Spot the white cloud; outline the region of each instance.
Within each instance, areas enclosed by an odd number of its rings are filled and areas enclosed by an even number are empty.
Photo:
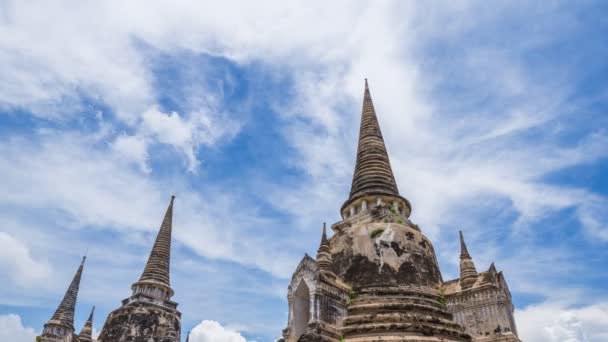
[[[212,113],[206,114],[202,112],[196,112],[190,113],[190,118],[182,118],[177,112],[165,113],[161,112],[157,107],[151,107],[142,114],[142,122],[139,130],[141,135],[152,138],[155,141],[173,146],[181,151],[186,157],[188,161],[188,171],[195,172],[199,163],[196,156],[196,150],[197,146],[202,145],[212,146],[221,138],[233,136],[238,130],[238,124],[232,120],[227,118],[222,118],[218,115]],[[144,141],[140,137],[139,141]]]
[[[202,96],[208,88],[204,86],[187,99],[197,103],[189,113],[163,113],[156,103],[151,72],[141,42],[170,55],[178,55],[180,51],[207,52],[244,64],[258,60],[293,75],[296,91],[292,101],[280,101],[287,120],[284,135],[298,153],[290,162],[305,172],[310,179],[287,189],[274,189],[273,204],[293,214],[305,229],[317,229],[311,220],[337,216],[339,204],[345,198],[352,171],[363,78],[368,77],[401,192],[414,203],[414,218],[431,238],[437,237],[442,226],[454,223],[463,206],[498,205],[517,210],[523,223],[566,208],[575,208],[592,236],[605,236],[605,228],[598,224],[597,211],[584,206],[592,196],[582,189],[557,187],[543,182],[541,178],[552,171],[602,158],[606,139],[601,133],[570,149],[561,147],[550,134],[540,143],[522,141],[520,134],[546,123],[560,114],[562,99],[570,92],[561,83],[535,79],[507,48],[479,44],[454,57],[454,67],[466,71],[466,85],[483,90],[503,106],[468,112],[447,107],[480,96],[476,91],[464,92],[464,97],[444,103],[433,99],[432,88],[446,79],[424,67],[419,53],[426,41],[446,34],[453,39],[481,29],[512,6],[502,5],[500,11],[479,11],[474,4],[451,6],[394,2],[309,2],[305,10],[284,2],[246,3],[229,1],[217,4],[183,1],[174,4],[113,1],[81,4],[66,11],[59,6],[14,1],[5,5],[5,19],[0,36],[0,60],[9,74],[0,92],[0,101],[10,107],[39,108],[38,103],[64,102],[80,90],[109,104],[131,129],[133,135],[120,135],[112,146],[147,171],[148,148],[154,142],[169,144],[186,156],[190,170],[195,170],[197,146],[215,144],[225,133],[226,119],[214,95]],[[101,191],[100,209],[72,210],[71,195],[64,194],[57,200],[75,216],[99,215],[110,221],[112,196]],[[509,48],[524,50],[535,40],[524,40]],[[234,252],[230,249],[210,248],[222,256]],[[554,7],[540,14],[554,17]],[[534,36],[538,41],[560,35]],[[89,185],[83,183],[83,191],[94,193]],[[450,18],[448,26],[436,24]],[[92,171],[86,171],[88,177],[99,176]],[[560,25],[543,28],[547,32]],[[136,178],[132,183],[146,185]],[[74,176],[77,181],[86,177]]]
[[[191,332],[190,341],[195,342],[247,342],[247,340],[237,331],[224,327],[216,321],[205,320],[196,326]]]
[[[291,250],[278,247],[286,243],[275,238],[277,234],[264,228],[274,223],[259,213],[254,202],[244,206],[237,193],[207,186],[203,195],[194,191],[179,179],[155,179],[143,176],[138,170],[129,167],[110,149],[98,146],[96,139],[77,134],[60,134],[50,131],[36,137],[36,141],[26,141],[22,139],[12,139],[0,144],[0,176],[6,183],[0,190],[0,204],[31,210],[37,216],[50,213],[64,225],[80,229],[92,227],[114,230],[124,234],[132,241],[132,232],[156,232],[171,194],[176,194],[178,198],[176,205],[176,239],[202,256],[229,260],[260,268],[276,275],[286,277],[296,258]]]
[[[23,342],[30,342],[35,340],[36,334],[34,329],[28,327],[24,327],[21,321],[21,317],[12,313],[7,315],[0,315],[0,341]]]
[[[189,118],[183,118],[178,112],[165,113],[159,110],[156,105],[143,112],[140,123],[136,127],[136,133],[132,135],[119,135],[112,144],[113,149],[127,160],[136,163],[146,174],[151,172],[148,162],[150,145],[156,143],[165,144],[173,147],[184,155],[187,161],[187,169],[195,174],[200,163],[196,156],[198,145],[212,146],[222,139],[226,139],[235,135],[239,129],[239,124],[233,120],[214,113],[192,112]]]
[[[141,169],[144,173],[151,173],[151,168],[147,165],[148,157],[147,143],[145,138],[138,136],[121,135],[116,138],[112,144],[113,149],[127,160],[135,162]]]
[[[530,306],[522,310],[516,310],[516,317],[518,324],[519,335],[522,340],[529,342],[602,342],[608,340],[608,304],[601,301],[592,305],[576,308],[572,308],[556,303],[544,303],[537,305]]]
[[[49,276],[51,270],[49,265],[44,262],[36,260],[32,257],[30,250],[26,244],[5,232],[0,232],[0,269],[6,278],[10,279],[15,283],[20,286],[28,288],[41,282]]]
[[[150,208],[162,208],[165,204],[164,197],[160,190],[134,170],[125,167],[114,154],[95,148],[96,141],[78,134],[47,132],[40,136],[40,141],[27,141],[19,138],[9,139],[0,145],[1,162],[0,173],[7,181],[0,191],[3,197],[0,201],[6,205],[11,204],[26,208],[52,208],[66,214],[79,225],[138,227],[147,226],[151,229],[158,224],[149,214]]]
[[[305,9],[284,1],[252,2],[197,2],[103,1],[77,4],[13,1],[0,4],[0,61],[5,82],[0,85],[0,107],[31,109],[36,115],[58,120],[74,117],[81,105],[78,98],[81,92],[110,106],[128,131],[113,140],[113,154],[80,137],[54,135],[37,146],[26,141],[8,141],[0,145],[0,175],[7,185],[0,190],[0,202],[23,208],[49,208],[60,211],[80,225],[108,226],[123,232],[158,228],[157,216],[165,207],[167,193],[187,188],[181,184],[147,178],[122,164],[126,157],[147,172],[150,145],[157,143],[170,145],[186,157],[190,170],[196,169],[198,147],[214,145],[236,130],[226,128],[234,113],[224,113],[214,91],[203,85],[187,97],[191,108],[181,113],[163,112],[157,103],[152,71],[142,45],[179,58],[180,52],[209,53],[244,65],[253,61],[271,67],[267,72],[294,78],[295,92],[275,105],[284,116],[284,136],[297,153],[289,162],[307,175],[306,181],[280,189],[263,184],[272,204],[296,218],[295,228],[314,230],[324,218],[337,217],[339,205],[346,197],[353,166],[363,78],[368,77],[400,190],[414,205],[414,219],[432,239],[441,241],[441,231],[467,222],[467,232],[493,234],[470,217],[472,212],[514,212],[518,217],[514,233],[549,214],[573,208],[590,237],[608,240],[604,216],[606,199],[583,188],[558,186],[543,180],[553,172],[606,158],[606,134],[599,131],[565,147],[558,134],[577,121],[568,116],[572,82],[557,73],[564,68],[551,68],[551,77],[538,77],[520,61],[529,49],[565,35],[559,34],[571,24],[550,5],[516,10],[517,15],[536,23],[550,23],[518,37],[512,30],[508,46],[469,42],[450,55],[449,64],[426,57],[424,44],[442,36],[454,41],[485,31],[491,37],[493,25],[512,15],[509,4],[442,3],[335,1],[330,3],[309,1]],[[289,274],[293,257],[269,255],[275,251],[310,248],[296,238],[265,230],[270,224],[251,206],[218,189],[201,194],[189,191],[179,194],[177,239],[202,255],[256,266],[281,277]],[[550,273],[572,268],[567,259],[558,271],[541,268],[561,252],[547,249],[538,257],[525,251],[526,261],[509,267],[529,276],[518,289],[546,288]],[[443,83],[453,85],[448,78],[453,78],[463,90],[446,98],[432,91]],[[513,247],[496,244],[493,257]],[[556,121],[566,122],[568,127],[556,127]],[[194,96],[212,92],[210,99]]]
[[[299,71],[296,77],[296,96],[285,112],[304,120],[288,121],[285,136],[298,151],[293,163],[310,177],[296,192],[291,188],[274,197],[282,199],[276,205],[301,218],[326,216],[329,208],[338,209],[335,193],[327,194],[328,186],[345,185],[352,174],[364,76],[369,77],[372,93],[401,193],[413,202],[413,218],[432,239],[438,238],[441,228],[458,220],[466,211],[486,206],[499,206],[506,210],[514,209],[519,216],[517,224],[521,226],[562,210],[572,208],[578,209],[579,219],[588,229],[592,237],[603,237],[606,229],[597,223],[597,211],[588,210],[588,203],[606,200],[581,188],[559,186],[545,182],[543,178],[554,172],[578,165],[594,162],[607,156],[608,136],[603,132],[592,133],[569,146],[561,145],[550,128],[546,129],[540,138],[536,133],[540,126],[552,127],[557,117],[563,118],[571,108],[563,104],[571,89],[559,82],[562,78],[539,80],[516,60],[511,59],[511,50],[481,45],[471,47],[462,65],[458,63],[458,55],[454,64],[466,71],[464,83],[474,89],[464,94],[469,101],[484,95],[505,106],[464,109],[457,108],[463,99],[436,100],[428,89],[445,76],[421,68],[422,62],[414,56],[430,36],[446,28],[442,25],[407,26],[411,22],[437,23],[441,15],[463,15],[467,24],[453,29],[466,32],[484,29],[474,27],[500,12],[484,12],[477,18],[471,6],[441,9],[434,6],[405,8],[377,3],[367,8],[358,19],[365,24],[353,29],[330,64],[319,63],[320,72],[311,67],[310,72]],[[525,138],[532,133],[541,141]],[[341,201],[346,198],[346,189],[342,188]]]
[[[461,119],[450,119],[440,112],[446,109],[423,92],[444,79],[422,67],[417,55],[425,43],[441,34],[455,39],[493,21],[498,14],[518,8],[505,4],[493,11],[475,4],[449,6],[398,2],[331,2],[308,2],[306,10],[281,2],[247,4],[230,0],[221,5],[184,1],[174,4],[109,1],[70,6],[70,11],[57,10],[62,6],[13,2],[5,5],[7,18],[0,39],[1,58],[9,80],[0,91],[0,101],[9,106],[28,106],[33,102],[64,101],[82,90],[110,104],[137,133],[133,138],[119,137],[114,145],[146,170],[144,146],[154,141],[172,145],[185,156],[190,170],[194,171],[199,162],[196,156],[197,146],[215,144],[225,134],[226,118],[210,96],[211,107],[189,113],[163,113],[157,108],[149,67],[138,40],[171,55],[183,50],[212,53],[242,63],[260,61],[293,71],[297,93],[284,112],[312,120],[314,130],[305,122],[288,122],[286,135],[299,152],[300,167],[312,176],[311,184],[303,185],[314,197],[329,184],[344,184],[354,152],[354,135],[358,112],[351,104],[360,100],[362,79],[369,76],[400,188],[415,204],[414,216],[434,238],[457,204],[487,193],[510,200],[524,218],[536,218],[550,211],[580,206],[587,196],[571,197],[572,191],[545,185],[538,180],[546,173],[572,165],[577,161],[550,142],[531,149],[504,150],[519,139],[517,133],[532,129],[558,115],[569,90],[557,81],[538,82],[511,54],[560,35],[547,34],[563,28],[559,25],[549,26],[508,49],[491,45],[475,44],[454,57],[454,65],[467,71],[467,85],[483,89],[499,103],[505,104],[504,109],[459,113]],[[556,7],[548,6],[540,15],[562,18]],[[589,232],[605,235],[605,229],[591,227]],[[295,201],[311,203],[310,199],[300,195]],[[593,225],[593,218],[588,215],[581,222]],[[467,101],[480,93],[464,93]],[[199,93],[216,93],[203,86]],[[451,18],[449,26],[435,24]],[[598,157],[598,153],[585,156],[587,161]],[[329,204],[316,201],[325,209]],[[582,145],[577,151],[588,152]]]

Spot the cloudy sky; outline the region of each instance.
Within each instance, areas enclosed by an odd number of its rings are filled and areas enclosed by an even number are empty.
[[[364,77],[368,79],[401,194],[413,203],[412,219],[434,243],[445,280],[458,276],[457,230],[463,229],[478,269],[486,269],[493,260],[504,271],[513,294],[520,337],[527,342],[608,341],[608,69],[608,3],[601,1],[560,2],[489,1],[305,1],[56,1],[0,0],[0,307],[0,341],[30,342],[54,311],[83,254],[88,254],[76,315],[77,330],[85,320],[92,305],[97,305],[95,328],[98,332],[107,314],[130,294],[130,286],[139,276],[171,195],[176,194],[171,282],[183,315],[183,333],[193,330],[193,342],[270,342],[279,336],[287,320],[286,286],[302,254],[316,252],[323,222],[336,223],[340,206],[347,197],[354,163]]]

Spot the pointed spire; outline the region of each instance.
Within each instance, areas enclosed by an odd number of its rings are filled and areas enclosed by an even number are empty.
[[[468,252],[466,244],[464,240],[462,231],[459,231],[460,242],[461,248],[461,252],[460,257],[461,259],[466,258],[472,259]]]
[[[472,259],[467,249],[464,239],[462,231],[459,231],[460,241],[461,246],[460,263],[460,281],[461,287],[466,288],[470,287],[477,281],[478,275],[476,268]]]
[[[87,320],[80,333],[78,336],[78,342],[91,342],[92,340],[93,320],[95,308],[95,306],[93,306],[88,319]]]
[[[47,333],[56,334],[55,331],[61,331],[61,335],[66,336],[65,334],[72,333],[74,332],[74,316],[78,293],[86,256],[81,259],[82,260],[60,304],[51,318],[45,325],[45,329],[43,332],[43,336]],[[56,327],[60,327],[60,329],[47,329],[47,328]]]
[[[329,242],[327,238],[326,229],[326,224],[324,221],[323,225],[322,236],[321,242],[321,246],[325,245],[329,245]]]
[[[94,316],[95,306],[93,306],[89,316],[87,322],[91,322],[92,324]]]
[[[139,282],[151,282],[170,287],[170,259],[171,245],[172,227],[173,205],[175,196],[172,196],[158,234],[148,260]]]
[[[372,100],[367,80],[366,78],[362,112],[356,165],[352,183],[350,198],[369,192],[393,195],[398,195],[399,193],[393,174],[385,145]]]
[[[327,237],[326,232],[326,223],[323,223],[323,227],[322,236],[319,248],[317,254],[317,263],[321,272],[333,275],[332,266],[332,260],[330,248],[330,243]]]
[[[351,203],[361,197],[368,195],[386,195],[402,198],[399,194],[398,188],[393,173],[378,120],[372,100],[367,80],[365,78],[365,87],[362,111],[356,162],[349,198],[345,203],[342,208],[343,209]]]

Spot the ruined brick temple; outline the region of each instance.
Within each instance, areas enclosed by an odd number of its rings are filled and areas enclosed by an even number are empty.
[[[410,202],[399,194],[366,80],[356,162],[350,195],[340,209],[342,220],[332,225],[333,236],[328,240],[325,224],[316,259],[305,254],[292,277],[288,290],[289,311],[287,328],[283,332],[283,342],[325,341],[331,342],[422,341],[519,341],[513,315],[513,307],[509,290],[504,277],[492,264],[487,271],[478,273],[461,234],[460,278],[444,282],[441,274],[432,243],[409,218],[412,210]]]
[[[96,342],[179,342],[181,331],[181,314],[177,309],[177,303],[170,300],[174,293],[170,285],[170,260],[173,210],[174,197],[172,197],[153,247],[140,279],[131,286],[132,295],[123,301],[121,306],[109,314]],[[92,337],[92,331],[93,311],[79,335],[74,332],[74,313],[85,257],[56,312],[49,321],[45,324],[43,332],[39,338],[40,342],[88,342],[95,341]]]
[[[305,255],[297,267],[288,288],[289,321],[281,340],[285,342],[368,342],[383,341],[420,342],[445,341],[518,342],[511,297],[504,275],[492,264],[485,272],[478,272],[460,232],[460,278],[444,282],[432,243],[409,218],[412,210],[410,202],[399,193],[366,80],[356,162],[350,195],[340,209],[342,220],[332,225],[333,235],[330,239],[324,223],[319,249],[315,258]],[[131,286],[132,295],[108,315],[97,342],[180,342],[181,315],[171,298],[174,293],[170,285],[170,263],[173,205],[172,197],[141,278]],[[93,310],[79,335],[74,330],[74,312],[85,261],[84,257],[61,303],[39,337],[42,342],[92,342]]]
[[[75,306],[86,257],[83,257],[82,261],[79,266],[76,273],[67,290],[59,306],[49,321],[44,326],[42,334],[37,339],[43,342],[92,342],[92,327],[94,308],[91,311],[89,317],[84,326],[79,334],[75,334],[74,321]]]

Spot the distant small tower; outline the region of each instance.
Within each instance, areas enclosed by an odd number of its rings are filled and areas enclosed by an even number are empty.
[[[153,247],[140,279],[132,285],[132,296],[122,301],[122,306],[108,315],[97,342],[146,342],[150,341],[179,342],[181,331],[181,314],[177,309],[177,304],[169,299],[175,294],[170,285],[170,262],[172,227],[173,205],[176,196],[172,196]]]
[[[478,272],[468,251],[461,230],[459,234],[461,247],[460,260],[460,278],[447,281],[442,284],[448,309],[453,315],[455,321],[466,329],[475,342],[519,342],[514,316],[514,308],[506,280],[502,272],[497,271],[494,263],[485,271]]]
[[[330,252],[330,244],[327,238],[326,229],[326,225],[324,222],[323,227],[321,242],[318,250],[316,259],[319,271],[323,273],[324,275],[335,278],[335,275],[332,269],[332,258]]]
[[[93,320],[95,308],[95,306],[93,306],[93,307],[88,318],[79,335],[77,341],[80,342],[92,342],[93,340],[92,336],[93,330]]]
[[[83,257],[74,277],[64,296],[62,301],[52,317],[44,326],[43,332],[40,337],[40,342],[61,342],[72,339],[75,331],[74,326],[74,316],[78,293],[86,257]]]
[[[477,281],[478,277],[478,273],[475,266],[473,261],[468,251],[464,240],[462,231],[459,231],[460,241],[461,246],[460,263],[460,282],[463,289],[471,287]]]

